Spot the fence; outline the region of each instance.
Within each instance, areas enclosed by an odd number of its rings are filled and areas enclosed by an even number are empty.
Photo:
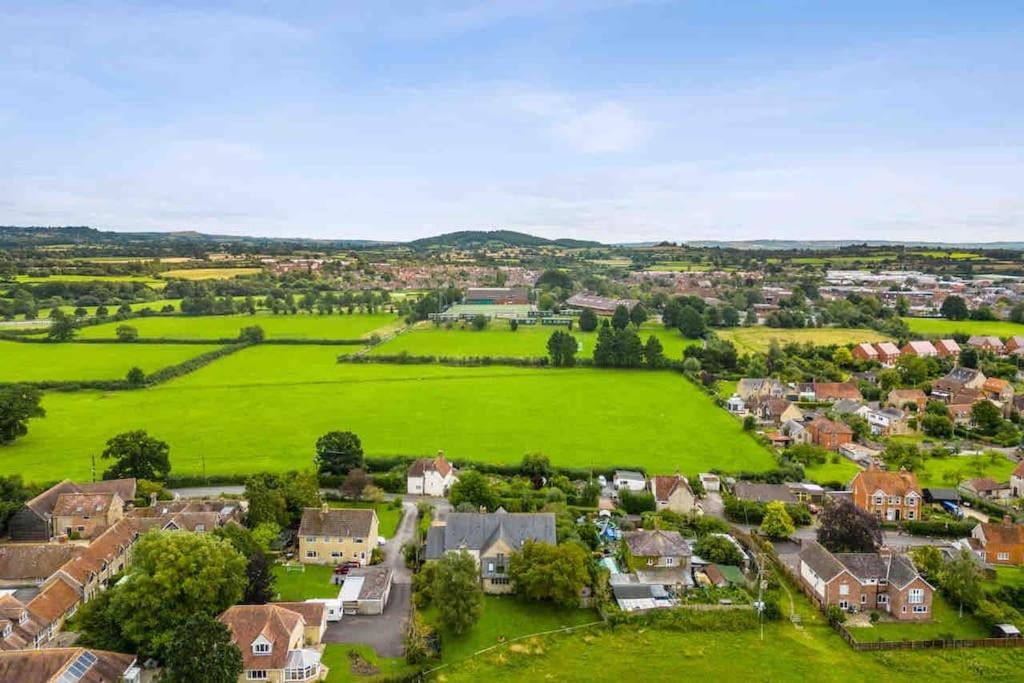
[[[843,624],[835,624],[834,628],[850,647],[856,651],[920,650],[925,649],[964,649],[988,647],[1015,648],[1024,647],[1024,638],[989,638],[958,640],[954,639],[948,640],[935,639],[929,640],[887,641],[859,642]]]

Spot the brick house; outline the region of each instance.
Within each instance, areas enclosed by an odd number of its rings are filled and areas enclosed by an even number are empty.
[[[810,434],[812,443],[820,446],[829,450],[837,451],[843,445],[853,441],[853,431],[849,426],[842,422],[831,420],[823,416],[818,416],[805,425]]]
[[[925,358],[938,356],[938,351],[932,342],[926,340],[922,341],[909,341],[901,348],[901,353],[905,355],[915,356]]]
[[[918,412],[923,412],[927,404],[927,397],[921,389],[892,389],[886,397],[886,403],[891,406],[902,409],[906,404],[911,403],[915,405]]]
[[[657,511],[666,509],[681,514],[688,514],[694,511],[696,504],[696,499],[686,477],[678,475],[670,476],[655,476],[651,477],[649,485],[655,500]]]
[[[344,561],[355,561],[362,565],[370,563],[372,549],[377,546],[379,523],[375,509],[331,508],[325,503],[321,508],[304,508],[298,532],[300,562],[308,564],[338,564]]]
[[[958,358],[961,351],[959,344],[954,339],[941,339],[934,342],[934,344],[939,358]]]
[[[884,365],[889,366],[894,364],[901,354],[900,349],[894,343],[886,341],[875,344],[875,347],[878,353],[878,361]]]
[[[865,342],[855,345],[851,352],[852,356],[856,359],[866,361],[878,361],[878,352],[872,344]]]
[[[978,524],[972,531],[972,537],[983,548],[986,562],[993,564],[1008,565],[1024,565],[1024,526],[1014,524],[1009,517],[1004,517],[1003,521]]]
[[[1006,354],[1013,354],[1018,352],[1022,349],[1024,349],[1024,335],[1016,335],[1007,339],[1004,347]]]
[[[918,572],[910,559],[884,548],[877,553],[831,553],[815,541],[807,541],[799,555],[799,572],[801,581],[810,591],[823,610],[832,605],[851,611],[878,611],[887,613],[897,620],[926,620],[931,618],[931,608],[934,589]]]
[[[882,471],[872,466],[857,474],[851,482],[852,498],[855,505],[884,521],[920,520],[923,495],[915,474],[904,470],[898,472]]]
[[[999,337],[995,336],[976,335],[970,337],[967,342],[968,345],[979,350],[991,352],[995,354],[1000,355],[1004,353],[1005,347],[1003,343]]]

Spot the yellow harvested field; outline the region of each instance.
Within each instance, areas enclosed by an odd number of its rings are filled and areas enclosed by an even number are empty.
[[[238,277],[255,275],[261,272],[261,268],[249,267],[241,267],[237,268],[209,268],[179,269],[166,271],[161,274],[164,278],[173,278],[189,280],[228,279]]]
[[[783,345],[791,342],[800,343],[811,343],[822,346],[867,342],[874,342],[886,340],[886,336],[874,330],[851,328],[819,328],[787,329],[758,326],[718,330],[717,335],[722,339],[731,341],[740,353],[763,352],[767,351],[773,338]]]

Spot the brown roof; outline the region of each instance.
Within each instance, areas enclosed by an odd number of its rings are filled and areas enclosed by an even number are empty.
[[[331,536],[348,538],[353,537],[369,537],[373,522],[376,518],[376,512],[372,509],[344,508],[329,508],[325,511],[321,508],[305,508],[298,532],[300,536]]]
[[[900,355],[900,349],[894,343],[886,341],[875,344],[880,354],[893,355]]]
[[[84,586],[89,581],[90,573],[98,573],[103,569],[103,564],[112,562],[125,549],[133,543],[138,534],[138,521],[130,518],[125,518],[112,525],[90,543],[83,552],[67,562],[61,569],[67,575]]]
[[[273,604],[299,614],[303,617],[306,625],[318,625],[324,623],[325,611],[325,605],[321,602],[278,602]]]
[[[0,580],[10,581],[31,580],[45,580],[70,559],[83,551],[82,547],[74,544],[32,543],[13,543],[0,546]]]
[[[819,433],[846,434],[853,434],[852,429],[843,422],[830,420],[829,418],[822,416],[818,416],[807,424]]]
[[[1013,524],[1001,523],[984,523],[980,524],[986,540],[997,544],[1010,546],[1024,544],[1024,526]]]
[[[913,491],[920,495],[922,494],[916,476],[913,472],[905,471],[896,472],[879,470],[871,468],[858,473],[853,480],[854,486],[859,481],[864,485],[869,495],[878,490],[882,491],[888,495],[904,495]]]
[[[651,485],[656,501],[667,501],[678,487],[684,487],[689,490],[690,488],[686,479],[679,475],[672,475],[670,476],[660,475],[651,477]]]
[[[47,683],[57,680],[59,676],[75,663],[80,662],[80,666],[88,665],[83,675],[77,679],[81,683],[118,683],[122,678],[124,673],[136,660],[134,655],[82,648],[48,648],[36,650],[26,650],[0,653],[0,680],[21,683]]]
[[[82,489],[69,480],[63,480],[25,503],[25,505],[39,515],[45,517],[51,514],[58,498],[63,493],[69,493],[78,492]]]
[[[437,471],[442,477],[446,477],[452,470],[453,468],[441,452],[438,456],[432,459],[428,458],[419,459],[413,462],[408,471],[408,476],[417,477],[422,477],[426,471]]]
[[[274,670],[283,669],[287,660],[291,636],[297,624],[305,625],[305,620],[298,612],[273,604],[265,605],[239,605],[228,608],[218,619],[231,631],[232,639],[241,649],[244,669],[257,669]],[[263,655],[253,654],[252,644],[261,635],[271,643],[271,653]]]
[[[969,487],[978,492],[990,492],[1009,488],[1009,484],[1005,482],[1001,483],[989,477],[982,477],[969,480],[966,483]]]
[[[923,391],[919,389],[892,389],[890,392],[890,396],[895,396],[896,400],[903,402],[908,402],[926,399],[926,397]]]
[[[165,525],[173,523],[173,525],[179,529],[192,532],[198,531],[201,525],[204,531],[209,532],[220,526],[220,515],[215,512],[198,512],[184,511],[174,515],[167,521]]]
[[[815,382],[813,386],[816,397],[820,401],[823,397],[837,400],[842,399],[850,399],[861,400],[862,396],[860,391],[856,384],[849,382]]]
[[[941,339],[934,342],[934,344],[938,350],[946,351],[946,353],[957,354],[961,351],[959,345],[954,339]]]
[[[114,494],[106,493],[62,493],[57,497],[52,514],[54,516],[76,516],[89,515],[106,512],[114,502]]]
[[[78,484],[80,491],[87,493],[110,493],[118,495],[123,501],[128,502],[132,501],[136,497],[137,489],[137,480],[133,478],[106,480]]]
[[[983,386],[984,390],[995,393],[1000,393],[1011,386],[1009,382],[1003,379],[994,377],[987,378]]]
[[[21,601],[12,595],[5,595],[0,598],[0,627],[5,628],[10,625],[11,630],[9,634],[0,641],[0,650],[22,649],[33,645],[36,636],[45,627],[27,608]],[[23,615],[28,618],[22,621]]]
[[[1020,477],[1024,477],[1024,459],[1021,459],[1015,467],[1012,473],[1012,476]]]
[[[58,574],[54,579],[44,586],[40,593],[28,602],[27,606],[31,613],[43,624],[50,624],[64,614],[81,599],[79,591],[70,581]]]

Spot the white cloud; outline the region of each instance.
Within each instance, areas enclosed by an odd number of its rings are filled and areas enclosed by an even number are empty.
[[[651,126],[623,105],[613,102],[606,102],[574,114],[555,124],[553,129],[576,149],[588,153],[599,153],[629,151],[639,146],[647,140],[651,133]]]

